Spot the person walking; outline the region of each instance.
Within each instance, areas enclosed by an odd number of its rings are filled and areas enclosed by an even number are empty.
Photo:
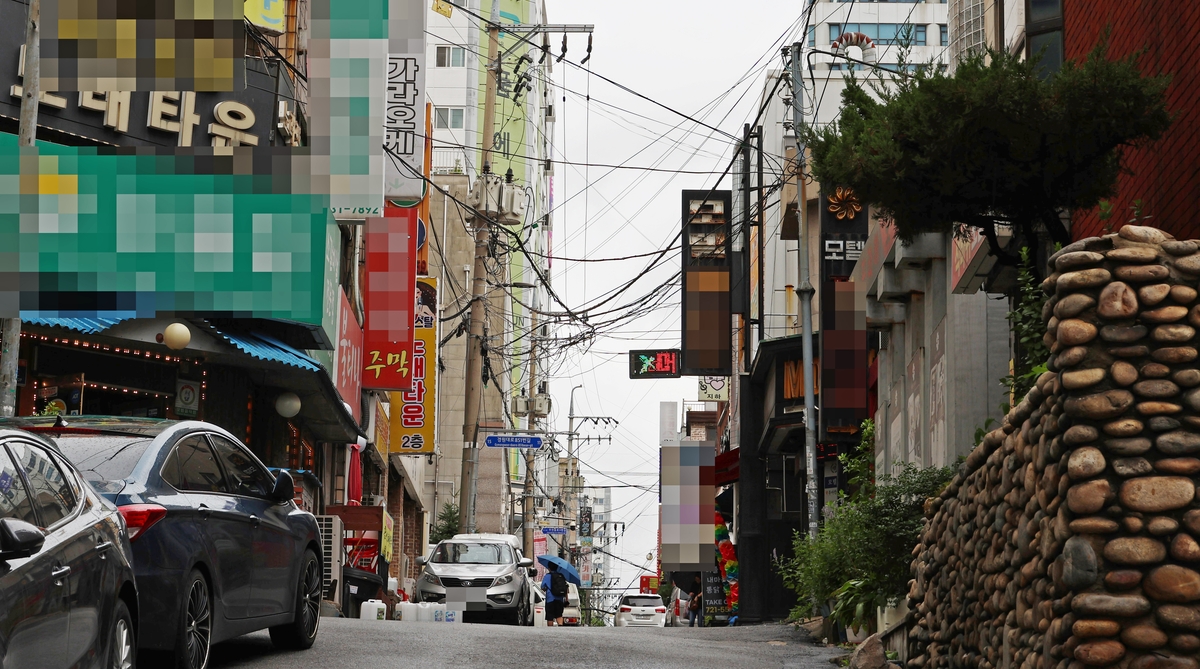
[[[569,586],[566,578],[554,563],[550,563],[547,567],[547,572],[542,580],[541,587],[546,594],[546,618],[547,626],[563,626],[563,614],[569,592]]]
[[[688,608],[687,614],[689,619],[689,627],[697,626],[697,621],[699,621],[699,627],[704,627],[702,595],[703,588],[701,580],[701,576],[697,574],[688,590],[689,595]]]

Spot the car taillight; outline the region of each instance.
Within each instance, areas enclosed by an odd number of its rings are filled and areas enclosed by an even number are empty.
[[[666,613],[667,611],[668,610],[664,607],[657,607],[655,610],[656,613]]]
[[[152,504],[137,504],[117,507],[120,513],[125,521],[130,541],[134,540],[146,530],[165,516],[167,511],[163,506]]]
[[[628,606],[621,606],[619,609],[620,612],[631,612],[632,608]]]

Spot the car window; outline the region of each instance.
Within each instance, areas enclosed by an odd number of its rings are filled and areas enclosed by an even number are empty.
[[[39,516],[43,527],[51,527],[73,512],[78,498],[66,474],[43,448],[20,442],[9,442],[9,447],[15,460],[23,470],[29,485],[30,496]]]
[[[55,441],[64,457],[76,466],[88,481],[114,481],[127,478],[153,440],[138,437],[63,433],[55,436]]]
[[[218,435],[208,435],[228,477],[230,491],[236,494],[257,497],[266,497],[275,483],[268,473],[241,447]]]
[[[514,562],[511,549],[508,545],[499,543],[457,542],[444,542],[438,545],[431,562],[441,564],[510,564]]]
[[[24,521],[36,525],[38,523],[34,509],[23,480],[6,449],[0,446],[0,518],[11,518]]]
[[[165,481],[176,488],[183,491],[214,492],[226,492],[224,478],[208,443],[202,434],[189,436],[179,441],[168,457],[160,473]]]
[[[626,596],[624,603],[626,606],[639,607],[660,607],[664,605],[660,597],[652,596]]]

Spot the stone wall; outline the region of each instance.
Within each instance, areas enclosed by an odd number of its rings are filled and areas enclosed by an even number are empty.
[[[1036,386],[974,450],[943,494],[927,503],[927,523],[914,554],[909,596],[909,667],[1055,668],[1112,666],[1133,669],[1200,669],[1200,511],[1195,484],[1200,465],[1200,378],[1195,336],[1200,317],[1196,286],[1200,277],[1200,255],[1196,241],[1176,241],[1152,227],[1125,226],[1119,233],[1077,241],[1050,258],[1052,273],[1042,285],[1048,296],[1043,312],[1052,359]]]

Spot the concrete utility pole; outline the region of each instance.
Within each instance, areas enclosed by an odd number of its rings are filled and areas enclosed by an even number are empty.
[[[576,416],[574,412],[574,391],[585,386],[577,385],[571,391],[569,406],[569,416],[567,460],[567,477],[563,487],[565,491],[563,495],[567,518],[574,521],[575,529],[571,529],[568,522],[568,547],[574,547],[577,542],[581,511],[577,503],[577,492],[581,486],[581,480],[578,461],[575,456],[574,441],[576,434],[575,423],[576,419],[592,420],[605,423],[618,423],[613,417],[585,416]]]
[[[460,501],[459,528],[461,532],[473,531],[475,508],[478,424],[482,396],[482,346],[484,333],[486,268],[490,227],[486,214],[489,206],[482,209],[483,214],[475,216],[475,245],[469,332],[467,345],[466,390],[464,407],[463,450],[460,483]],[[490,168],[494,143],[495,108],[499,74],[499,0],[493,0],[488,31],[488,58],[485,90],[482,163],[484,172],[480,177],[481,182],[491,179]],[[485,197],[492,191],[481,183],[481,191]]]
[[[23,86],[18,133],[18,146],[31,147],[35,145],[40,88],[40,10],[41,0],[30,0],[26,28]],[[0,416],[11,417],[16,415],[17,406],[17,383],[21,322],[19,314],[15,317],[0,319]]]
[[[815,291],[811,283],[809,273],[809,246],[806,202],[800,201],[797,208],[800,224],[799,257],[799,291],[801,302],[803,378],[804,393],[805,443],[807,467],[806,488],[809,522],[809,537],[817,536],[819,514],[817,494],[817,477],[815,407],[814,389],[812,311],[812,296]],[[802,138],[803,116],[803,81],[801,69],[801,43],[790,45],[789,74],[792,82],[793,130],[797,147],[797,161],[802,173],[797,177],[803,182],[803,170],[806,163],[806,147]]]
[[[523,490],[522,518],[524,555],[528,557],[533,556],[534,544],[534,485],[535,455],[532,449],[524,449],[525,475]],[[528,397],[531,405],[537,393],[536,377],[537,365],[536,351],[538,295],[534,288],[531,303],[531,331],[529,351],[529,384]],[[526,427],[530,430],[535,430],[535,413],[530,405]]]

